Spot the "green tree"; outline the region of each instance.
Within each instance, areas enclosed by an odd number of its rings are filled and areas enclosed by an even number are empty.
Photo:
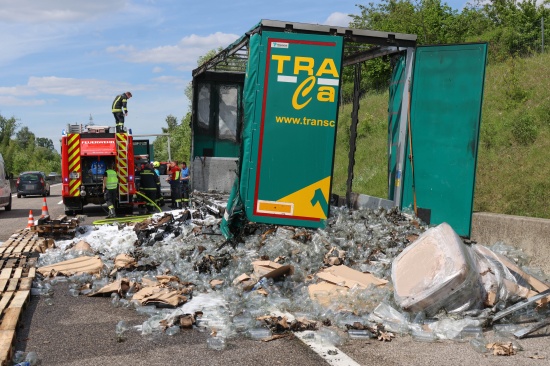
[[[465,40],[469,30],[463,23],[458,12],[439,0],[424,0],[420,1],[402,0],[383,0],[378,3],[370,3],[366,5],[357,5],[360,11],[360,15],[352,15],[352,21],[349,27],[362,29],[413,34],[417,34],[417,44],[440,44],[461,42]],[[383,90],[387,88],[391,73],[391,66],[387,57],[366,61],[362,70],[362,90]],[[343,100],[349,100],[352,96],[354,75],[353,68],[345,68],[343,75]]]
[[[8,119],[0,115],[0,136],[1,140],[0,147],[0,152],[3,155],[7,171],[16,175],[23,171],[32,170],[38,170],[47,172],[52,171],[60,172],[60,155],[55,149],[52,140],[47,138],[37,137],[26,125],[16,132],[18,125],[17,119],[14,116]],[[15,133],[15,140],[11,138]]]
[[[15,132],[18,127],[19,123],[17,122],[16,118],[12,116],[12,117],[8,119],[1,115],[0,116],[0,143],[2,147],[8,146],[11,138]]]
[[[425,0],[412,2],[411,0],[383,0],[379,3],[370,3],[366,5],[357,5],[360,10],[360,15],[352,15],[351,27],[356,28],[392,32],[417,34],[419,44],[437,44],[459,42],[464,39],[464,30],[457,21],[458,12],[439,0]]]
[[[490,56],[492,60],[501,61],[511,56],[524,56],[532,54],[535,51],[540,51],[541,45],[541,19],[544,18],[548,19],[550,15],[549,1],[525,0],[520,1],[512,0],[491,0],[487,2],[476,2],[472,7],[476,9],[482,16],[490,21],[490,25],[483,23],[485,30],[481,32],[479,37],[481,40],[488,41],[490,45]],[[545,38],[550,35],[547,29],[545,31]]]
[[[30,145],[34,145],[35,141],[35,137],[34,133],[31,132],[27,126],[23,126],[16,134],[16,139],[18,143],[22,149],[27,149]]]
[[[173,160],[184,161],[188,161],[190,156],[191,136],[190,119],[191,121],[191,113],[187,113],[182,119],[180,124],[178,124],[177,118],[172,115],[167,116],[165,122],[166,120],[167,127],[162,127],[162,132],[170,135],[170,155]],[[153,143],[155,154],[155,159],[158,161],[168,161],[168,136],[158,136]]]
[[[50,150],[55,150],[54,145],[52,140],[47,138],[38,137],[37,139],[36,137],[36,145],[40,147],[43,147]]]

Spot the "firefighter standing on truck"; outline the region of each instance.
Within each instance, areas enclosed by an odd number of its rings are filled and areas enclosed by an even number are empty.
[[[124,118],[128,115],[127,104],[127,100],[132,97],[132,93],[129,91],[116,96],[113,102],[112,107],[112,112],[114,116],[116,124],[116,132],[119,133],[124,132]]]
[[[104,174],[103,183],[103,190],[105,199],[109,212],[107,218],[112,218],[116,217],[114,205],[116,201],[118,186],[118,179],[116,171],[114,169],[114,162],[111,162],[108,167]]]
[[[139,191],[146,196],[149,200],[147,200],[146,205],[147,211],[150,213],[154,211],[154,202],[156,201],[157,191],[160,186],[160,181],[158,176],[153,170],[152,164],[145,164],[145,167],[139,173],[140,176]]]

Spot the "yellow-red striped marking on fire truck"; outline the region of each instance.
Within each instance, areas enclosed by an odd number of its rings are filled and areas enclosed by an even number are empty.
[[[70,177],[72,172],[78,173],[77,178],[71,178],[69,181],[69,195],[75,197],[80,195],[81,178],[81,168],[80,145],[80,134],[68,134],[68,153],[67,151],[68,159],[69,171]]]
[[[117,155],[117,165],[119,184],[119,192],[122,194],[128,194],[128,183],[127,179],[128,175],[127,150],[128,144],[128,135],[125,133],[116,133]]]

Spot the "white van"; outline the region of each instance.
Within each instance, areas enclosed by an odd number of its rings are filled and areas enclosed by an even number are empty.
[[[0,153],[0,207],[4,207],[6,211],[10,211],[12,206],[12,200],[11,189],[10,185],[9,176],[6,171],[4,161],[2,156]]]

